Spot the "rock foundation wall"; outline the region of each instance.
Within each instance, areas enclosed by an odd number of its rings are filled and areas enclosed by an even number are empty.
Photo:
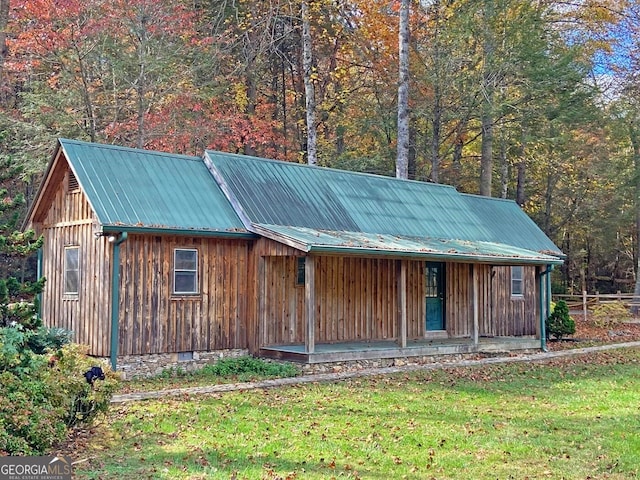
[[[180,354],[176,353],[122,356],[117,358],[117,371],[121,374],[123,379],[141,378],[157,376],[168,370],[193,371],[201,368],[209,364],[214,364],[218,361],[225,358],[235,358],[248,355],[248,349],[231,349],[206,352],[195,352],[187,354]],[[108,363],[109,359],[104,359]]]

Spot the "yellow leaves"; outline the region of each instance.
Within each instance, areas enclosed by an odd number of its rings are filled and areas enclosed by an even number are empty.
[[[242,83],[234,83],[232,86],[234,102],[236,106],[237,105],[241,111],[245,110],[249,103],[246,85]]]

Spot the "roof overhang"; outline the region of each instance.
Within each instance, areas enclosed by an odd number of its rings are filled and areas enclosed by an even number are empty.
[[[231,238],[254,239],[258,236],[256,234],[245,230],[207,230],[185,229],[166,227],[140,226],[119,225],[103,225],[93,233],[97,236],[106,235],[113,233],[126,232],[130,234],[165,235],[191,236],[200,237]]]
[[[513,265],[532,264],[541,265],[562,264],[563,260],[556,256],[492,242],[410,237],[359,232],[340,232],[279,225],[253,224],[250,229],[255,233],[287,245],[307,253],[314,253],[368,256],[407,257],[430,260]]]

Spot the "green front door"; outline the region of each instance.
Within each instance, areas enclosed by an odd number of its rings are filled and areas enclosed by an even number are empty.
[[[426,330],[430,331],[445,330],[444,318],[445,270],[445,263],[427,262],[426,267]]]

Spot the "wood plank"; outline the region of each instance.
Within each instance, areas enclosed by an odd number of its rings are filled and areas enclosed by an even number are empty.
[[[305,264],[305,289],[306,317],[305,353],[315,353],[315,330],[316,325],[315,310],[315,265],[316,261],[314,256],[307,256]]]
[[[257,299],[258,297],[258,309],[257,313],[258,323],[258,332],[255,334],[261,338],[259,347],[268,345],[266,336],[267,322],[266,288],[266,280],[265,276],[266,274],[265,257],[259,256],[257,259],[257,270],[258,292]]]
[[[398,328],[399,332],[399,346],[402,348],[406,348],[407,344],[407,262],[403,260],[397,260],[397,269],[396,269],[398,281],[397,294],[398,292],[398,320],[399,324]]]

